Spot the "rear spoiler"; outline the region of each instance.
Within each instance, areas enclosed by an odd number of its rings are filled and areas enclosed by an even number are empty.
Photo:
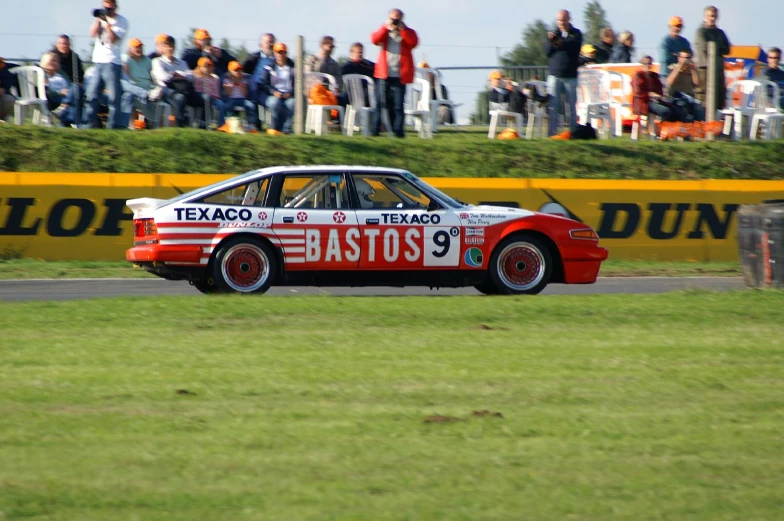
[[[132,210],[135,218],[152,217],[151,213],[156,209],[168,203],[168,200],[145,197],[146,198],[140,198],[128,200],[126,201],[126,205]]]

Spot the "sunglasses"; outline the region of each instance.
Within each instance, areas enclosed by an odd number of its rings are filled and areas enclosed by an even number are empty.
[[[779,60],[780,58],[780,56],[776,55],[772,55],[768,56],[768,59],[773,60]]]

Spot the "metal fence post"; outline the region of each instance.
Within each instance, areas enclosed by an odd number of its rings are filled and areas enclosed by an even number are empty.
[[[294,129],[295,134],[302,134],[304,130],[304,114],[305,110],[304,103],[304,37],[300,35],[297,37],[296,52],[295,77],[295,94]]]

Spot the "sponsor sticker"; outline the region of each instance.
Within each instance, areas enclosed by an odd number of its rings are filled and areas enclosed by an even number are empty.
[[[415,214],[393,213],[381,213],[383,224],[440,224],[441,216],[437,214]]]
[[[473,267],[481,267],[483,263],[483,256],[482,251],[478,248],[473,247],[466,250],[464,257],[464,261],[466,265]]]
[[[484,237],[484,228],[478,227],[466,227],[465,231],[465,235],[468,237]]]
[[[296,215],[297,220],[300,222],[306,222],[308,217],[307,213],[305,212],[298,212]]]
[[[468,245],[483,245],[484,243],[484,237],[466,236],[465,239],[465,244]]]

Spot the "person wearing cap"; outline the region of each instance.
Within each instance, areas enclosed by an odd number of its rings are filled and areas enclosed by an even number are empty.
[[[417,33],[403,22],[404,14],[400,9],[394,8],[389,11],[387,20],[381,27],[371,34],[371,42],[380,48],[378,57],[375,67],[374,76],[377,80],[377,104],[372,135],[379,135],[382,111],[387,109],[388,105],[392,107],[392,129],[395,135],[400,138],[405,137],[404,126],[405,115],[404,108],[406,85],[413,83],[415,66],[412,51],[417,46],[419,41]]]
[[[95,12],[95,19],[89,30],[90,37],[95,39],[95,43],[92,58],[95,75],[86,88],[86,106],[84,118],[86,128],[94,128],[98,126],[98,114],[100,101],[105,89],[109,106],[107,127],[113,129],[122,129],[121,104],[122,89],[121,85],[122,71],[121,63],[122,47],[122,41],[128,29],[128,22],[124,17],[116,12],[118,5],[116,0],[102,0],[103,9]]]
[[[168,35],[164,33],[159,33],[155,38],[154,43],[155,41],[155,51],[151,52],[147,56],[152,60],[161,56],[162,54],[162,45],[167,39]]]
[[[549,60],[549,72],[547,80],[547,91],[551,96],[548,108],[549,117],[548,136],[552,136],[558,133],[561,98],[564,92],[567,97],[567,107],[570,118],[570,129],[573,134],[577,127],[576,109],[577,93],[577,70],[579,66],[578,60],[583,41],[582,32],[571,24],[569,11],[561,9],[556,16],[557,26],[556,30],[547,32],[547,40],[545,44],[545,52]]]
[[[150,94],[148,98],[154,101],[162,99],[171,105],[178,126],[183,127],[188,126],[188,121],[185,106],[203,107],[203,99],[194,91],[192,83],[193,77],[192,72],[184,60],[175,57],[175,39],[169,35],[162,45],[162,56],[152,60],[152,77],[156,86]]]
[[[678,62],[678,57],[681,51],[688,51],[691,56],[693,50],[688,40],[681,35],[683,27],[683,19],[679,16],[674,16],[669,19],[669,34],[663,38],[660,44],[660,72],[663,77],[667,77],[670,71]]]
[[[511,91],[505,87],[507,87],[502,75],[499,71],[494,71],[490,73],[489,78],[490,90],[488,94],[488,101],[491,103],[506,104],[510,103]]]
[[[188,65],[191,70],[196,68],[198,63],[198,59],[203,56],[210,58],[214,64],[216,74],[223,76],[228,70],[228,63],[236,60],[230,53],[217,47],[212,45],[212,39],[210,33],[205,29],[198,29],[194,32],[193,41],[194,47],[187,49],[183,52],[181,57]]]
[[[225,120],[225,115],[221,93],[221,80],[214,72],[214,66],[212,60],[206,57],[200,57],[197,63],[197,67],[193,72],[193,77],[194,89],[202,98],[204,102],[205,110],[210,106],[215,107],[218,113],[218,127],[224,126]]]
[[[146,121],[154,120],[153,107],[148,105],[149,92],[153,87],[151,72],[152,72],[152,60],[143,54],[143,42],[137,38],[132,38],[129,42],[127,54],[122,55],[124,76],[121,82],[123,90],[121,105],[124,126],[128,127],[136,101],[142,105]]]
[[[343,90],[342,75],[340,65],[331,57],[335,47],[333,36],[325,36],[321,38],[319,54],[309,55],[306,59],[304,65],[304,72],[318,72],[328,74],[335,78],[337,86],[337,92],[333,92],[334,95]],[[306,93],[315,85],[306,83]]]
[[[697,70],[700,84],[696,92],[697,97],[704,105],[706,101],[706,96],[708,65],[708,42],[716,42],[716,53],[713,64],[715,89],[714,93],[716,109],[719,110],[723,109],[726,103],[726,88],[724,66],[724,56],[729,55],[731,45],[724,31],[718,28],[716,24],[719,15],[717,7],[709,6],[704,9],[704,21],[702,26],[697,30],[694,49],[694,60],[698,68]]]
[[[438,81],[440,88],[440,95],[437,95],[436,88],[436,72],[434,72],[426,61],[421,61],[417,66],[418,69],[428,69],[428,71],[425,75],[425,79],[429,82],[431,91],[431,100],[449,100],[448,88],[442,83]],[[451,105],[439,105],[437,117],[439,125],[446,124],[454,124],[454,119],[453,111]]]
[[[278,133],[291,133],[295,102],[295,74],[293,61],[288,58],[287,46],[282,42],[276,42],[273,48],[275,59],[273,63],[265,65],[259,85],[259,95],[258,102],[264,106],[270,111],[272,116],[271,121],[272,128],[267,132]]]
[[[12,87],[16,86],[16,75],[9,72],[10,64],[7,64],[4,59],[0,56],[0,122],[11,122],[14,115],[14,111],[15,97],[10,93]]]
[[[256,132],[257,108],[254,102],[248,100],[249,88],[249,75],[245,73],[241,64],[235,60],[228,63],[228,72],[222,77],[222,84],[224,95],[221,107],[223,112],[219,117],[219,120],[225,120],[225,115],[233,112],[235,108],[241,107],[245,110],[247,121],[246,132]]]
[[[578,63],[580,67],[597,63],[596,57],[597,51],[596,47],[590,44],[584,44],[581,48],[580,55],[578,58]]]
[[[602,64],[609,62],[610,57],[615,40],[615,35],[613,29],[607,26],[600,31],[600,40],[596,45],[596,63]]]

